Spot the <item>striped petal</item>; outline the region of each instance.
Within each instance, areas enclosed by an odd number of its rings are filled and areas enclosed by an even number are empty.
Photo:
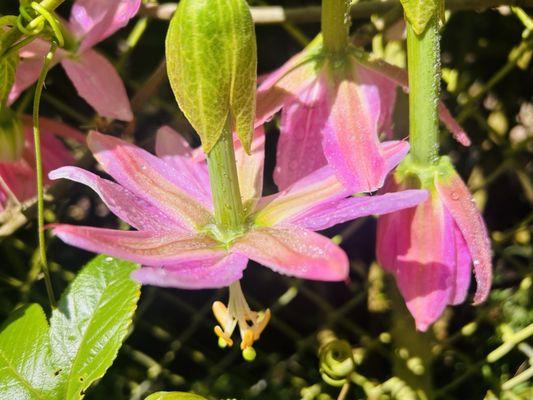
[[[140,231],[126,231],[70,225],[57,225],[52,227],[54,234],[69,244],[92,252],[108,254],[112,256],[151,266],[156,266],[201,260],[211,259],[218,256],[224,256],[225,250],[219,248],[219,244],[207,235],[195,235],[181,236],[174,233],[162,234]]]
[[[181,171],[170,168],[165,162],[140,148],[119,139],[92,131],[88,137],[88,145],[98,161],[109,174],[120,184],[124,186],[138,196],[144,199],[182,223],[182,225],[194,230],[204,226],[211,221],[212,217],[208,209],[209,204],[205,202],[205,191],[199,189],[200,182],[192,180],[187,171]]]
[[[230,254],[222,257],[200,261],[192,263],[184,263],[172,266],[156,267],[144,267],[133,272],[132,277],[143,284],[153,285],[163,287],[167,287],[187,289],[205,289],[227,287],[232,283],[241,279],[248,261],[247,257],[237,254]]]
[[[133,227],[140,230],[152,232],[175,232],[184,234],[188,231],[181,225],[179,221],[174,220],[172,215],[167,214],[152,204],[141,198],[122,186],[111,181],[104,179],[90,172],[77,167],[64,167],[53,171],[49,175],[50,179],[67,179],[87,185],[94,190],[113,213]]]
[[[448,211],[452,216],[463,236],[470,253],[472,259],[477,285],[477,289],[474,298],[474,303],[478,304],[484,301],[487,297],[490,290],[492,279],[492,265],[491,246],[490,241],[486,227],[482,217],[468,189],[458,174],[453,169],[449,176],[436,177],[435,182],[438,192]]]
[[[239,140],[235,142],[235,155],[241,196],[243,204],[248,213],[252,211],[262,195],[263,183],[264,156],[265,142],[264,127],[260,127],[255,129],[254,138],[251,145],[251,154],[247,154]]]
[[[276,272],[286,275],[307,279],[326,281],[340,281],[347,278],[349,270],[348,258],[344,252],[329,239],[306,229],[290,225],[286,225],[273,228],[264,227],[252,229],[233,244],[232,251],[246,256],[255,261],[268,267]]]

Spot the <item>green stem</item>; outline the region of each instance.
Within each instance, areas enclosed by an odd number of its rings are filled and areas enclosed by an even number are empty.
[[[44,190],[41,145],[39,118],[40,101],[45,79],[52,61],[54,57],[57,46],[55,42],[52,42],[50,49],[45,58],[44,64],[39,76],[36,87],[33,105],[33,129],[34,137],[37,191],[38,225],[38,236],[40,260],[43,271],[47,293],[51,306],[55,308],[55,298],[48,265],[46,253],[46,247],[44,231]]]
[[[216,222],[222,230],[239,230],[242,225],[243,219],[243,209],[238,180],[233,143],[233,137],[228,123],[227,123],[219,139],[207,156],[208,165]]]
[[[336,54],[344,52],[348,44],[349,24],[350,19],[348,14],[349,10],[349,0],[322,0],[321,25],[324,47],[330,53]]]
[[[438,106],[440,79],[440,54],[438,24],[438,20],[435,15],[427,26],[425,31],[419,36],[415,33],[410,23],[407,24],[408,69],[409,79],[409,113],[411,153],[415,162],[423,165],[434,164],[438,159],[438,151],[439,147],[438,138],[439,129]]]
[[[8,31],[0,42],[0,57],[14,44],[24,36],[24,35],[17,27],[13,27],[9,32]],[[48,11],[51,12],[61,5],[65,0],[42,0],[39,4]],[[28,24],[27,28],[31,30],[32,29],[38,26],[45,21],[45,16],[39,15],[33,20]]]

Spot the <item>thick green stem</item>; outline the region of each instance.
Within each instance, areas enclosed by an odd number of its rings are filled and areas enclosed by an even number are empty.
[[[349,24],[349,0],[322,0],[321,24],[324,47],[328,52],[336,54],[344,52],[348,44]]]
[[[239,230],[243,222],[243,209],[239,186],[233,143],[233,137],[228,122],[218,141],[213,147],[207,156],[210,180],[216,221],[219,227],[223,230],[228,230],[232,231]]]
[[[440,54],[438,24],[438,19],[434,16],[427,26],[423,34],[417,36],[411,25],[407,23],[408,70],[409,78],[409,113],[411,153],[415,162],[423,165],[434,164],[438,159],[438,136],[439,130],[438,107],[440,80]]]

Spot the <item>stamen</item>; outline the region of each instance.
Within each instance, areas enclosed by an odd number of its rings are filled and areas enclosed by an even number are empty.
[[[270,319],[271,313],[269,309],[259,312],[252,311],[247,303],[241,288],[239,280],[230,286],[229,302],[227,308],[223,303],[219,301],[214,302],[212,308],[213,312],[219,324],[214,329],[215,333],[219,338],[219,344],[222,347],[234,345],[231,336],[238,325],[241,338],[241,342],[240,347],[243,352],[243,356],[246,360],[250,361],[255,358],[255,351],[252,344],[259,339],[261,334],[266,327]]]

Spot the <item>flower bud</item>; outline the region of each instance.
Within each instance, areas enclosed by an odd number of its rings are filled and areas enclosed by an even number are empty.
[[[9,109],[5,109],[0,112],[0,162],[14,162],[21,158],[24,148],[25,139],[21,122],[15,113]]]
[[[227,123],[235,130],[245,149],[249,153],[253,132],[253,125],[255,110],[255,95],[257,75],[257,65],[255,31],[249,8],[245,0],[182,0],[170,24],[166,40],[167,71],[174,94],[181,109],[200,136],[204,150],[207,154],[219,139],[223,129]]]

